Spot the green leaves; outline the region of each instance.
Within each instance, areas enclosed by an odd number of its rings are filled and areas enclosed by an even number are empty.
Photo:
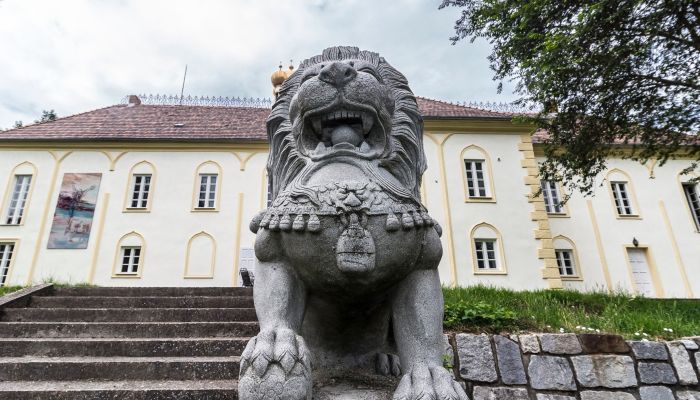
[[[642,161],[653,158],[664,162],[682,151],[684,157],[700,158],[700,6],[695,2],[684,0],[534,0],[525,2],[518,0],[444,0],[439,8],[460,7],[462,14],[455,26],[454,43],[464,38],[485,37],[494,48],[488,58],[496,80],[515,80],[522,105],[557,104],[556,113],[546,109],[528,120],[550,134],[545,146],[546,161],[541,165],[542,178],[561,181],[570,189],[591,193],[597,173],[604,169],[606,160],[613,150],[625,145],[624,157]]]
[[[488,303],[479,301],[475,302],[469,302],[462,300],[455,303],[448,303],[445,305],[444,324],[447,328],[460,326],[485,327],[498,331],[509,328],[515,328],[517,319],[515,312],[504,307],[492,305]]]

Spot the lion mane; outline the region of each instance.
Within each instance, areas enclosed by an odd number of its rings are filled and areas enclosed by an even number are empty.
[[[385,85],[389,87],[395,102],[395,109],[391,121],[392,125],[388,140],[389,150],[384,158],[380,159],[380,167],[386,169],[403,185],[402,189],[385,182],[379,184],[400,195],[408,195],[418,201],[420,194],[421,177],[426,168],[426,163],[422,140],[423,122],[415,97],[411,91],[405,77],[375,52],[360,50],[356,47],[340,46],[325,49],[321,54],[304,60],[299,67],[282,85],[267,122],[267,131],[270,147],[267,169],[272,189],[272,198],[276,198],[279,192],[285,189],[311,160],[297,150],[299,145],[291,124],[289,114],[290,103],[300,86],[304,68],[323,62],[350,60],[361,60],[371,63],[379,73]]]

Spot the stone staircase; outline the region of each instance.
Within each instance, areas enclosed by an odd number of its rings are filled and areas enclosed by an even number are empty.
[[[56,288],[31,297],[27,307],[0,309],[0,399],[64,400],[103,399],[138,400],[179,399],[236,399],[239,358],[249,338],[258,332],[251,288],[124,288],[86,287],[82,288]]]

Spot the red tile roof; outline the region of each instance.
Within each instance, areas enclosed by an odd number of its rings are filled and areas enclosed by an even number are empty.
[[[267,140],[265,122],[271,110],[267,108],[173,105],[149,105],[141,104],[136,106],[117,105],[60,118],[55,121],[30,125],[21,128],[0,132],[0,141],[15,140],[93,140],[116,141],[126,140],[149,141],[254,141],[258,142]],[[495,118],[500,119],[510,118],[510,114],[495,112],[419,97],[417,97],[418,105],[425,119]]]

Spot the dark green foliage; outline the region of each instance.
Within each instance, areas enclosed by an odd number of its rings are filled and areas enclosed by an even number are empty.
[[[42,113],[41,119],[33,121],[36,123],[42,123],[47,122],[54,121],[57,119],[57,115],[53,109],[49,110],[43,110]]]
[[[670,157],[683,156],[698,160],[700,151],[700,3],[692,0],[566,0],[443,0],[440,8],[454,6],[462,8],[461,18],[456,22],[453,43],[465,38],[486,38],[494,48],[489,58],[496,80],[513,79],[522,105],[534,105],[543,112],[522,119],[550,132],[545,151],[548,159],[541,166],[543,178],[560,180],[569,187],[589,194],[595,185],[594,176],[605,168],[605,159],[620,145],[632,148],[624,156],[642,161],[652,158],[660,159],[662,163]]]
[[[1,296],[14,292],[23,288],[22,286],[0,286],[0,296]]]
[[[671,339],[686,336],[700,336],[700,300],[688,299],[652,299],[636,297],[623,293],[608,294],[601,292],[585,293],[565,290],[515,291],[479,286],[463,288],[445,288],[445,328],[478,332],[524,331],[541,332],[559,332],[562,327],[566,332],[589,333],[596,331],[619,334],[629,338],[658,338]]]
[[[445,304],[444,324],[446,328],[461,326],[481,327],[487,329],[495,331],[499,331],[503,329],[516,328],[516,313],[506,308],[499,306],[495,306],[482,301],[473,302],[464,300],[460,300],[454,303],[449,303]]]

